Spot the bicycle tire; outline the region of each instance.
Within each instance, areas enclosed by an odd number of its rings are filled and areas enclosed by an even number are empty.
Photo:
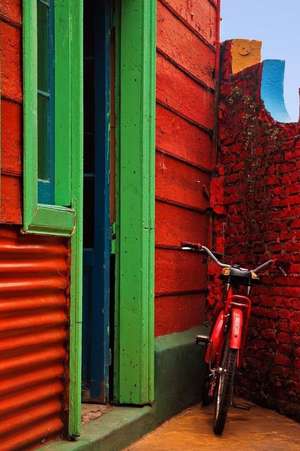
[[[214,433],[217,435],[222,435],[225,425],[228,411],[231,403],[233,392],[234,377],[236,368],[237,360],[237,350],[226,348],[222,364],[223,372],[219,375],[217,388],[216,392],[215,403],[214,428]]]

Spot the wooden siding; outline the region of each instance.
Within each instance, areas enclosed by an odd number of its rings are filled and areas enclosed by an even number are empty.
[[[1,0],[0,5],[0,46],[1,88],[1,171],[0,214],[0,222],[5,223],[21,224],[22,220],[21,208],[22,202],[21,172],[22,168],[22,72],[21,46],[22,40],[21,17],[21,0]]]
[[[195,241],[208,244],[210,219],[207,211],[209,204],[210,175],[213,168],[213,131],[215,119],[215,73],[217,66],[219,31],[219,7],[217,2],[206,0],[201,1],[175,0],[159,0],[157,22],[157,91],[156,146],[156,280],[155,288],[156,300],[155,332],[157,336],[185,330],[201,323],[204,318],[207,278],[206,266],[198,255],[180,251],[180,241]]]

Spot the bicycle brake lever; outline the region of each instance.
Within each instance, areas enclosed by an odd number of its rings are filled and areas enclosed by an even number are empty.
[[[282,266],[279,265],[278,268],[285,277],[289,276],[288,275],[284,269],[283,270]]]

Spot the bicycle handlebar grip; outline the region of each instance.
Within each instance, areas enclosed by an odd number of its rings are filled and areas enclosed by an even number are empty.
[[[198,244],[199,243],[185,242],[181,242],[181,247],[185,247],[190,248],[196,250],[200,250],[198,251],[202,250],[202,245]]]
[[[267,261],[257,267],[252,271],[257,272],[258,272],[262,270],[275,262],[275,260],[273,259],[271,259]]]

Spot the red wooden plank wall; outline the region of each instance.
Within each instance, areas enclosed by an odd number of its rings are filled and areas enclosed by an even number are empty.
[[[197,255],[180,251],[180,242],[184,240],[207,243],[209,238],[209,225],[210,219],[207,211],[209,204],[210,176],[213,166],[213,141],[215,90],[215,72],[217,64],[219,40],[219,3],[211,0],[158,0],[157,43],[157,110],[156,139],[156,293],[156,312],[155,331],[157,336],[185,330],[201,323],[204,318],[204,314],[207,285],[207,268]]]
[[[67,420],[68,354],[69,276],[69,248],[67,240],[58,238],[24,235],[19,231],[22,220],[22,134],[22,21],[21,0],[0,0],[1,129],[0,228],[0,399],[0,430],[1,450],[29,449],[61,433]]]
[[[22,37],[21,20],[21,0],[0,0],[0,36],[1,92],[1,171],[0,206],[0,222],[19,224],[22,222],[21,207],[22,192],[21,188],[22,154],[22,76],[21,41]]]

